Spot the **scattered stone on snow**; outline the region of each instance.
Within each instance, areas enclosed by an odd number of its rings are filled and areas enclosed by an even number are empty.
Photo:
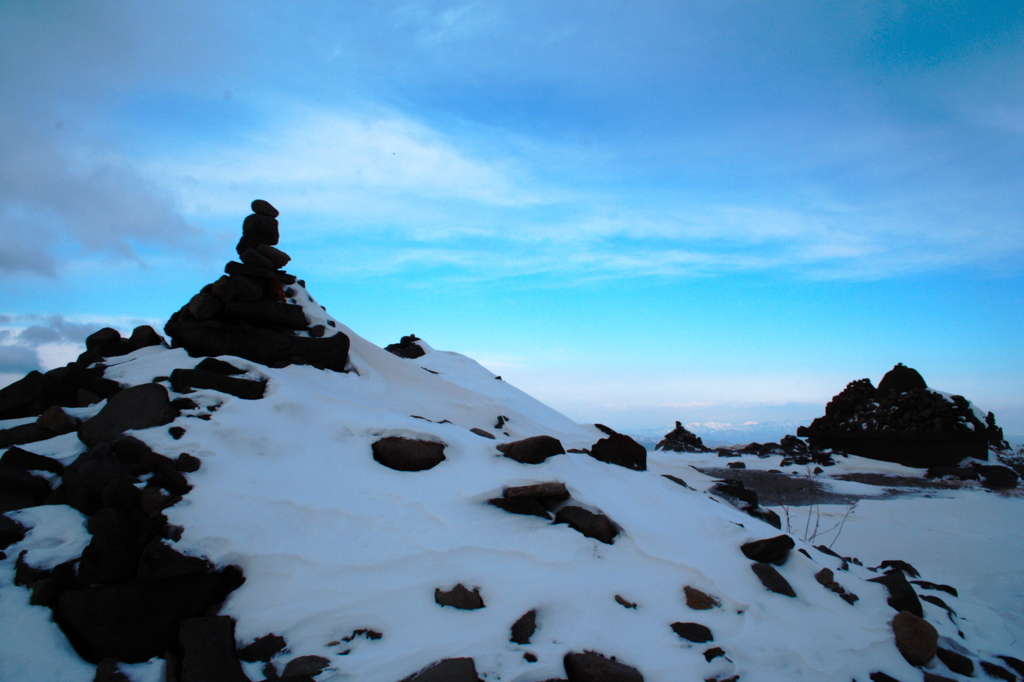
[[[482,682],[477,675],[474,659],[470,658],[451,658],[436,662],[401,681],[402,682]]]
[[[683,588],[688,608],[696,610],[708,610],[721,605],[717,598],[691,586],[686,586]]]
[[[589,651],[582,653],[569,652],[564,658],[563,663],[569,682],[643,682],[643,677],[637,669],[615,660],[607,658],[600,653]]]
[[[748,542],[742,546],[741,550],[746,557],[754,561],[772,563],[779,565],[785,564],[789,551],[795,547],[794,539],[788,535],[780,535],[775,537]]]
[[[471,432],[482,437],[490,439],[496,439],[494,435],[481,428],[474,427],[470,429]]]
[[[767,563],[756,562],[750,566],[764,587],[773,592],[790,597],[797,597],[789,583],[785,579],[773,566]]]
[[[592,512],[577,506],[569,505],[562,508],[557,512],[554,523],[565,523],[582,534],[606,544],[613,544],[614,537],[619,533],[607,515]]]
[[[459,583],[455,587],[448,591],[443,591],[439,588],[436,588],[434,597],[436,603],[442,606],[451,606],[458,609],[467,610],[483,609],[485,605],[480,594],[480,588],[476,587],[471,591],[466,588],[463,584]]]
[[[672,630],[680,637],[694,643],[704,643],[713,641],[713,636],[711,630],[707,627],[701,624],[689,622],[687,623],[678,622],[671,624]]]
[[[630,602],[620,595],[616,594],[614,597],[615,601],[626,608],[631,609],[637,609],[638,604],[634,602]]]
[[[375,461],[392,469],[411,472],[428,470],[434,467],[446,459],[444,454],[445,444],[436,442],[396,437],[386,437],[375,442],[372,446],[373,457]]]
[[[955,597],[958,597],[958,592],[955,588],[948,585],[940,584],[936,584],[928,581],[920,580],[912,580],[911,583],[926,589],[945,592]]]
[[[512,625],[510,641],[522,645],[529,644],[532,636],[536,630],[536,610],[531,610],[524,614]]]
[[[974,675],[974,663],[970,658],[950,649],[939,647],[937,645],[935,653],[938,657],[952,672],[969,677]]]
[[[550,514],[544,506],[538,499],[531,497],[503,497],[487,500],[490,504],[512,514],[527,515],[532,515],[547,519],[551,518]]]
[[[566,453],[561,442],[551,436],[541,435],[495,446],[504,456],[524,464],[540,464],[550,457]]]
[[[313,677],[317,675],[330,665],[330,660],[324,657],[316,655],[305,655],[294,658],[287,663],[282,674],[283,678],[303,676]]]
[[[932,625],[922,618],[907,611],[902,611],[893,618],[892,627],[898,649],[904,657],[911,665],[922,666],[926,664],[934,658],[937,651],[938,633]]]
[[[923,617],[923,611],[916,593],[902,572],[896,571],[879,577],[869,579],[869,581],[879,583],[885,586],[890,594],[886,602],[898,612],[906,611],[918,617]]]
[[[178,393],[187,393],[194,389],[209,389],[232,395],[247,400],[254,400],[263,398],[267,383],[265,379],[260,381],[236,378],[222,374],[202,370],[198,369],[174,369],[170,377],[173,390]]]
[[[705,650],[703,654],[707,662],[710,662],[716,658],[725,656],[725,652],[722,648],[718,647],[713,647]]]
[[[590,449],[589,455],[600,461],[640,471],[646,470],[646,449],[627,435],[619,434],[604,426],[602,430],[608,433],[607,437],[596,442]]]
[[[993,678],[1005,680],[1008,682],[1017,682],[1017,677],[1012,673],[1000,666],[987,661],[980,661],[981,667],[988,676]]]

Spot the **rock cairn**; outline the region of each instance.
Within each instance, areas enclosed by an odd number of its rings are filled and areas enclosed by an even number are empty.
[[[663,440],[658,443],[655,449],[657,450],[681,452],[708,452],[709,450],[702,442],[701,438],[697,436],[682,426],[681,422],[675,421],[675,428],[664,436]]]
[[[989,412],[984,423],[977,417],[966,399],[959,395],[947,397],[930,389],[917,371],[898,363],[882,380],[877,389],[868,378],[851,382],[827,404],[824,416],[815,419],[809,427],[800,427],[797,435],[809,437],[812,447],[835,447],[861,456],[926,466],[957,461],[969,456],[987,460],[988,445],[1002,450],[1008,447],[993,414]],[[928,448],[935,452],[934,458],[929,459]]]
[[[333,328],[333,323],[318,324],[308,316],[297,302],[300,297],[308,298],[295,276],[281,269],[292,259],[274,246],[279,242],[278,210],[266,201],[256,200],[251,204],[253,212],[243,221],[243,235],[235,248],[241,260],[226,263],[224,276],[207,285],[170,319],[165,328],[175,347],[183,347],[193,356],[233,355],[273,367],[302,364],[344,372],[348,363],[349,337]]]

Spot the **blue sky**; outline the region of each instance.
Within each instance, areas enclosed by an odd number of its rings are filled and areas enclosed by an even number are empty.
[[[0,3],[0,157],[0,379],[66,362],[89,328],[161,322],[221,272],[253,198],[266,198],[281,210],[282,247],[295,258],[290,267],[333,315],[381,346],[414,332],[437,348],[463,352],[577,420],[642,430],[693,422],[800,421],[820,415],[827,400],[855,378],[879,378],[898,361],[916,367],[934,387],[964,395],[995,415],[1010,434],[1024,433],[1024,7],[1012,2],[871,2],[839,3],[665,2],[63,3]]]

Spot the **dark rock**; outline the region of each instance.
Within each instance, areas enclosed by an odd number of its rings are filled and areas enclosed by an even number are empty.
[[[832,570],[827,568],[823,568],[814,575],[815,579],[820,585],[827,586],[834,582],[834,574]]]
[[[564,657],[563,662],[569,682],[643,682],[643,677],[637,669],[617,661],[609,659],[598,653],[588,651],[583,653],[569,653]]]
[[[21,550],[16,561],[14,580],[15,586],[26,586],[50,577],[50,571],[37,568],[29,564],[26,560],[27,550]]]
[[[923,611],[916,593],[902,572],[894,572],[875,578],[868,581],[883,584],[889,592],[888,604],[898,612],[906,611],[919,618],[923,617]]]
[[[494,498],[489,500],[490,504],[510,513],[514,514],[538,516],[547,519],[551,519],[550,515],[543,505],[537,498],[530,497],[506,498]]]
[[[180,440],[184,435],[186,431],[183,427],[179,426],[174,426],[168,429],[168,433],[176,440]]]
[[[257,639],[238,651],[238,657],[242,660],[248,662],[268,662],[276,654],[285,648],[287,644],[285,638],[272,633]]]
[[[279,215],[279,211],[267,201],[259,199],[252,201],[251,210],[256,214],[266,216],[272,218],[277,218]]]
[[[159,467],[150,481],[150,485],[155,485],[165,489],[173,495],[185,495],[191,490],[191,486],[187,481],[183,474],[172,464],[164,464]]]
[[[184,619],[203,615],[210,607],[223,601],[227,594],[240,585],[240,570],[226,569],[217,573],[182,577],[150,583],[129,582],[66,592],[59,598],[57,610],[64,629],[80,654],[87,660],[94,662],[110,657],[128,663],[138,663],[177,649],[179,628]]]
[[[692,489],[685,481],[675,476],[667,474],[662,474],[663,477],[685,488]]]
[[[0,550],[3,550],[12,545],[19,542],[24,538],[27,531],[21,524],[14,520],[0,514]]]
[[[900,394],[915,390],[927,389],[927,384],[921,375],[915,370],[898,363],[894,368],[885,374],[879,384],[875,394],[877,400],[885,399],[892,392]]]
[[[245,320],[257,325],[272,327],[278,327],[293,330],[305,330],[308,326],[308,322],[301,306],[268,300],[258,300],[254,301],[232,301],[224,305],[224,318]]]
[[[133,579],[136,575],[144,546],[159,532],[159,527],[137,511],[133,514],[116,508],[104,508],[89,517],[88,528],[93,536],[89,544],[83,551],[79,568],[80,581],[84,585],[116,583]]]
[[[690,586],[684,586],[684,590],[687,606],[692,609],[697,610],[708,610],[720,605],[720,603],[718,599],[699,590]]]
[[[923,677],[923,682],[955,682],[957,681],[947,677],[934,674],[924,670]]]
[[[907,611],[902,611],[893,618],[892,627],[897,647],[906,660],[913,666],[923,666],[935,657],[937,650],[938,633],[932,625],[922,618]]]
[[[167,345],[165,341],[150,325],[141,325],[134,329],[129,339],[129,343],[136,349],[154,346],[162,346]]]
[[[877,568],[883,569],[885,573],[890,573],[896,571],[902,572],[912,577],[920,577],[919,573],[913,566],[906,562],[901,560],[883,560]]]
[[[235,261],[229,261],[225,266],[225,273],[229,275],[235,275],[247,277],[259,280],[268,280],[276,278],[276,272],[274,271]]]
[[[980,664],[983,670],[989,677],[1005,680],[1008,682],[1017,682],[1017,677],[1003,667],[997,665],[987,661],[981,661]]]
[[[982,483],[985,487],[992,489],[1007,489],[1017,487],[1019,478],[1016,472],[1009,468],[1004,466],[994,465],[983,465],[978,467],[979,472],[983,478]]]
[[[900,681],[880,671],[875,671],[877,672],[872,672],[869,676],[870,682],[900,682]]]
[[[30,474],[23,470],[0,463],[0,491],[30,495],[37,503],[41,503],[51,492],[49,483],[46,479]]]
[[[401,471],[421,471],[430,469],[445,460],[444,450],[446,444],[427,441],[410,439],[399,437],[387,437],[375,442],[372,446],[374,460],[390,468]]]
[[[205,358],[194,368],[197,370],[227,376],[232,376],[246,373],[247,370],[239,368],[227,362],[213,358]]]
[[[180,553],[163,543],[158,538],[154,538],[144,549],[138,562],[137,581],[142,582],[149,582],[187,575],[197,575],[206,573],[212,570],[212,565],[207,561],[201,558],[188,556]]]
[[[414,359],[425,355],[425,350],[419,344],[420,339],[414,335],[403,336],[399,343],[386,345],[385,350],[399,357],[407,359]]]
[[[948,585],[931,583],[931,582],[920,580],[913,580],[912,583],[926,589],[945,592],[955,597],[958,597],[958,592],[955,588]]]
[[[132,682],[128,676],[120,670],[119,663],[116,659],[110,658],[106,658],[98,664],[93,682]]]
[[[33,370],[21,379],[5,387],[0,390],[0,420],[6,420],[26,417],[33,414],[32,407],[40,397],[46,377],[40,372]]]
[[[1003,655],[996,656],[1001,659],[1023,678],[1024,678],[1024,661],[1011,656]]]
[[[769,509],[755,508],[749,507],[744,510],[748,515],[761,520],[771,525],[777,529],[781,530],[781,517],[775,512]]]
[[[696,623],[688,623],[676,622],[671,625],[672,630],[680,637],[689,641],[696,643],[704,643],[713,641],[713,636],[711,630],[706,626]]]
[[[563,446],[555,437],[540,435],[508,443],[496,445],[497,449],[507,457],[521,463],[528,464],[538,464],[553,456],[566,453]]]
[[[149,487],[142,491],[139,501],[139,507],[141,511],[145,516],[149,517],[176,503],[180,498],[170,496],[162,489],[158,487]]]
[[[330,665],[330,660],[324,657],[315,655],[305,655],[293,659],[288,662],[281,677],[286,678],[300,676],[316,676],[325,668]]]
[[[683,452],[707,452],[710,450],[703,445],[701,438],[697,436],[683,427],[680,421],[675,421],[675,428],[664,436],[663,440],[656,445],[656,450]]]
[[[741,462],[729,462],[727,465],[728,468],[733,469],[746,469],[745,463]]]
[[[201,322],[211,319],[219,315],[224,309],[224,302],[219,298],[211,294],[199,293],[192,297],[187,306],[189,313],[197,320]]]
[[[758,498],[756,492],[745,488],[744,483],[740,480],[730,480],[716,483],[709,490],[710,493],[724,497],[731,498],[747,505],[751,508],[756,508],[758,505]]]
[[[632,609],[637,609],[638,604],[627,600],[620,595],[615,595],[614,598],[615,602],[627,608]]]
[[[561,482],[548,482],[544,483],[506,488],[503,495],[507,498],[515,498],[528,497],[557,502],[567,500],[570,496],[565,484]]]
[[[104,345],[117,342],[122,340],[120,333],[116,330],[110,327],[106,327],[88,336],[85,341],[86,350],[92,350]]]
[[[257,280],[241,275],[223,276],[211,286],[210,292],[226,303],[232,301],[255,301],[262,297],[264,288],[261,280]]]
[[[207,616],[185,619],[181,624],[179,633],[182,655],[181,682],[249,682],[235,654],[234,620],[228,616]]]
[[[920,599],[944,609],[949,615],[956,615],[955,611],[942,599],[933,595],[919,595]]]
[[[79,439],[90,447],[103,443],[111,443],[127,430],[137,430],[168,424],[176,418],[177,414],[171,405],[166,388],[160,384],[150,383],[132,387],[124,390],[109,399],[107,405],[96,415],[81,425],[79,429]]]
[[[554,523],[567,523],[570,527],[588,537],[596,539],[605,544],[612,544],[614,538],[618,532],[609,518],[603,514],[596,514],[580,507],[570,505],[564,507],[557,512]]]
[[[529,644],[532,636],[536,629],[536,610],[530,610],[518,619],[513,625],[511,629],[511,636],[510,641],[519,644]]]
[[[477,675],[474,660],[470,658],[451,658],[439,661],[402,680],[402,682],[482,682]]]
[[[474,427],[470,429],[471,432],[482,437],[490,439],[496,439],[494,435],[482,429]]]
[[[138,507],[141,496],[141,491],[137,487],[127,480],[119,478],[108,483],[101,492],[100,497],[101,504],[105,507],[110,507],[120,509],[124,511],[130,511]]]
[[[197,471],[201,468],[201,460],[185,452],[179,454],[178,458],[175,461],[175,466],[180,472],[189,473]]]
[[[646,470],[646,449],[630,437],[623,434],[614,433],[599,441],[590,448],[590,456],[600,461],[640,471]]]
[[[789,551],[795,547],[794,539],[787,535],[780,535],[775,537],[750,542],[743,545],[740,549],[746,557],[754,561],[773,563],[777,565],[785,564]]]
[[[240,254],[240,259],[243,263],[269,270],[276,269],[272,261],[260,253],[257,248],[250,247]]]
[[[35,470],[46,471],[59,475],[63,473],[64,467],[60,462],[52,458],[27,451],[17,447],[10,447],[0,459],[0,463],[25,471],[31,471]]]
[[[936,655],[952,672],[969,677],[974,675],[974,663],[970,658],[952,650],[940,647],[936,647]]]
[[[38,419],[36,423],[40,426],[58,435],[69,433],[77,429],[77,420],[72,418],[58,405],[53,405],[44,410]]]
[[[0,430],[0,449],[18,445],[27,444],[52,438],[57,434],[35,423],[31,423],[13,427],[5,430]]]
[[[766,588],[771,591],[789,597],[797,597],[789,583],[785,579],[773,566],[767,563],[756,562],[750,566],[754,572]]]
[[[725,651],[719,647],[714,647],[706,650],[703,654],[707,662],[714,660],[715,658],[725,656]]]
[[[529,652],[525,652],[523,657],[527,662],[532,663],[536,662],[538,659],[536,655]]]
[[[475,588],[471,593],[465,586],[459,583],[453,589],[446,592],[439,589],[435,589],[435,602],[442,606],[451,606],[458,609],[469,610],[484,608],[485,605],[479,593],[479,588]]]
[[[289,255],[282,251],[268,244],[260,244],[255,247],[260,254],[269,260],[274,268],[281,268],[288,264],[291,259]]]
[[[174,369],[171,375],[172,390],[179,393],[186,392],[192,389],[205,389],[214,390],[248,400],[255,400],[263,398],[267,382],[236,378],[198,369],[179,369]]]

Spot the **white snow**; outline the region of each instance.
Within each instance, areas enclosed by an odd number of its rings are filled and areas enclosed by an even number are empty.
[[[544,433],[558,438],[566,449],[589,448],[605,435],[593,426],[576,424],[462,355],[432,350],[416,360],[399,359],[334,321],[351,339],[351,372],[342,374],[298,365],[276,370],[234,357],[221,358],[268,380],[265,398],[251,402],[204,389],[188,396],[203,406],[219,406],[207,421],[182,415],[175,423],[188,431],[175,441],[164,427],[132,432],[162,454],[190,453],[203,461],[200,471],[187,475],[195,489],[165,514],[185,530],[176,550],[243,568],[247,582],[230,596],[221,611],[235,618],[239,646],[270,632],[286,637],[290,651],[275,658],[279,673],[291,657],[318,653],[332,662],[317,679],[397,682],[442,657],[471,656],[483,679],[530,682],[565,676],[561,658],[569,651],[595,650],[638,668],[649,682],[739,676],[745,682],[792,680],[865,680],[878,669],[901,680],[921,679],[894,646],[885,591],[866,567],[887,559],[907,559],[928,581],[956,586],[961,597],[940,594],[960,615],[956,625],[935,605],[925,604],[927,617],[941,632],[972,650],[1023,657],[1024,622],[1018,612],[1024,600],[1024,503],[1019,496],[1000,496],[969,489],[933,496],[861,501],[833,547],[864,562],[839,571],[841,562],[798,540],[814,559],[793,551],[780,571],[799,595],[793,599],[765,591],[739,549],[746,541],[778,535],[778,530],[704,494],[713,481],[690,466],[722,466],[729,460],[706,455],[649,454],[649,471],[639,472],[603,463],[579,452],[556,456],[537,466],[503,458],[494,445]],[[65,507],[41,507],[9,514],[34,530],[0,563],[0,680],[90,680],[93,668],[78,659],[45,609],[28,605],[28,590],[12,585],[14,559],[25,548],[34,565],[51,566],[79,555],[88,540],[81,515]],[[562,480],[578,504],[607,514],[622,530],[609,546],[537,517],[509,514],[486,503],[509,486]],[[396,472],[373,461],[371,444],[388,435],[444,442],[446,460],[427,472]],[[200,361],[181,350],[150,348],[116,359],[105,375],[126,385],[144,383]],[[436,605],[433,592],[460,584],[478,589],[487,607],[470,612]],[[71,434],[23,447],[70,463],[84,448]],[[527,646],[509,642],[511,624],[531,608],[537,610],[538,629]],[[712,629],[714,642],[692,645],[669,629],[675,621],[702,623]],[[841,584],[861,598],[852,607],[813,579],[822,566],[832,568]],[[709,612],[688,609],[682,589],[687,584],[714,595],[723,603]],[[158,679],[161,663],[123,667],[137,681]],[[334,320],[296,286],[308,318]],[[383,633],[382,639],[341,641],[363,627]],[[839,458],[834,472],[864,470],[864,462]],[[777,468],[777,460],[747,458],[747,467]],[[721,646],[727,654],[707,663],[703,651]],[[861,490],[864,484],[835,484],[837,493]],[[873,463],[870,470],[895,473],[897,465]],[[677,475],[696,490],[681,487],[660,474]],[[245,667],[251,679],[262,679],[259,663]],[[639,606],[630,610],[615,602],[616,594]],[[471,433],[471,427],[491,432],[496,441]],[[830,519],[846,509],[821,507]],[[955,677],[935,661],[935,673]]]

